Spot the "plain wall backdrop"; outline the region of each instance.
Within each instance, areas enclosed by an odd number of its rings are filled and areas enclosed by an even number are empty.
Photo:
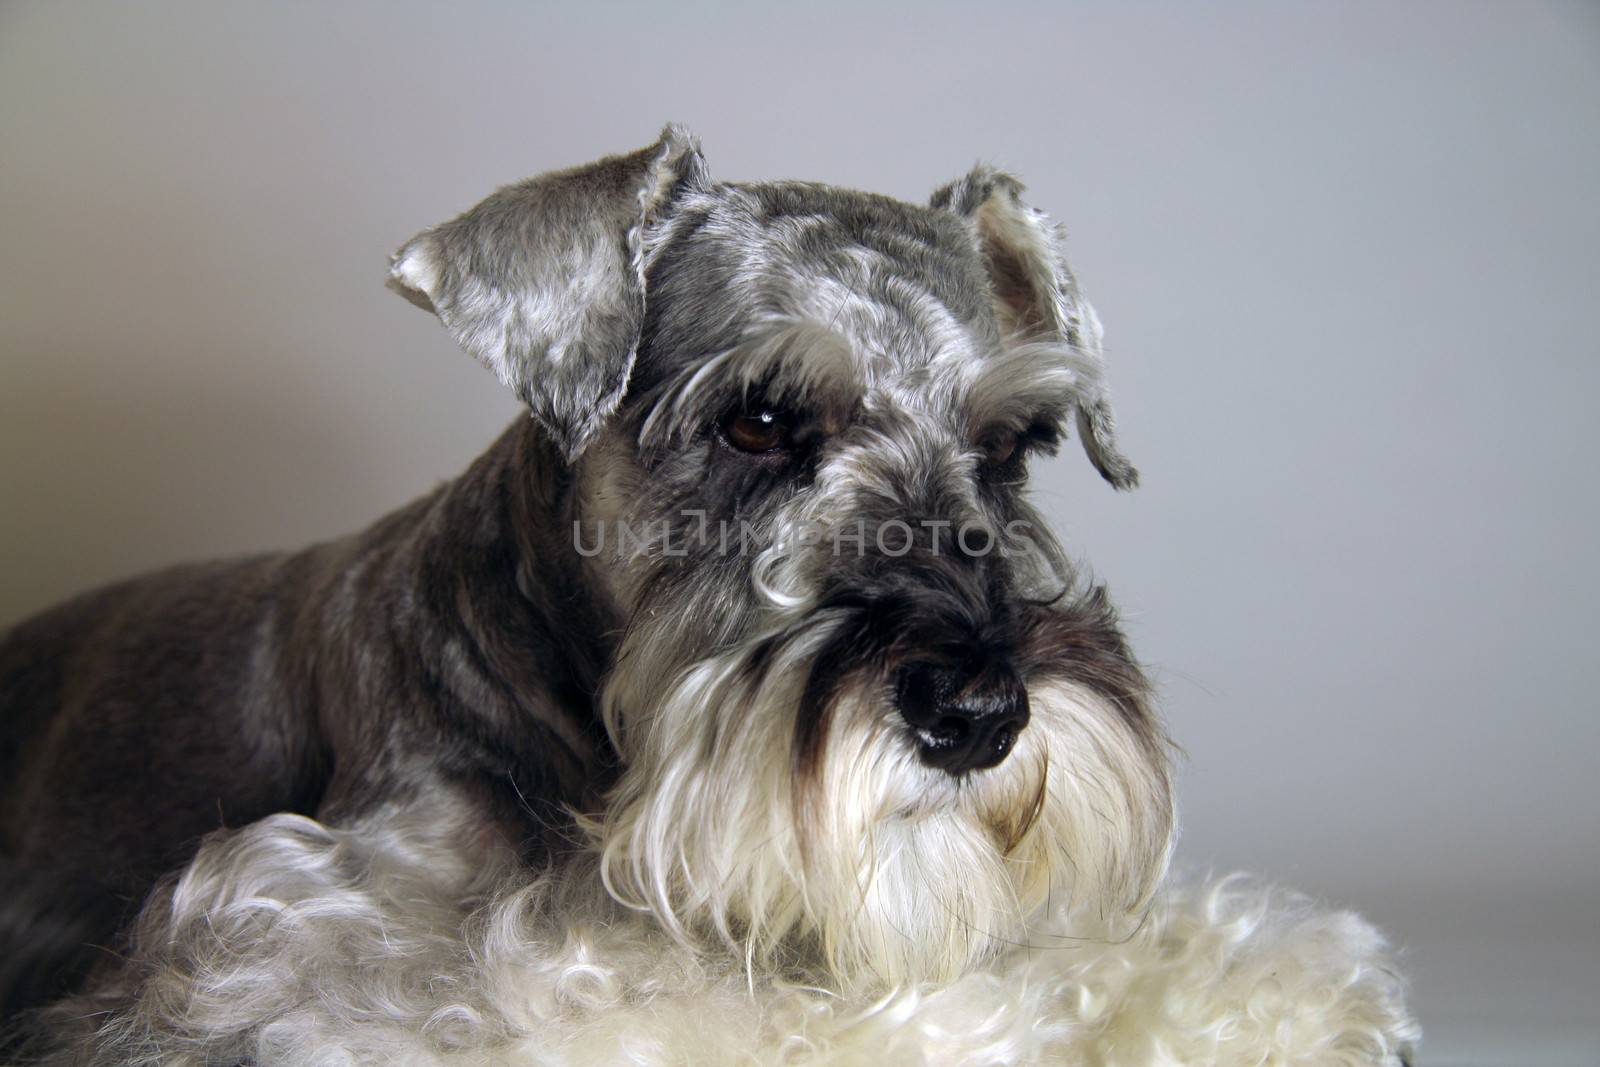
[[[1597,706],[1596,398],[1600,396],[1600,7],[1576,2],[1333,4],[590,4],[3,4],[0,13],[0,625],[96,583],[184,558],[296,545],[356,528],[462,469],[519,410],[435,322],[383,289],[388,252],[506,181],[648,143],[668,118],[694,128],[718,177],[820,179],[919,200],[982,157],[1022,175],[1031,201],[1069,224],[1072,259],[1104,319],[1124,445],[1146,476],[1140,492],[1114,495],[1071,447],[1036,473],[1037,494],[1073,549],[1113,590],[1183,748],[1181,863],[1189,869],[1247,869],[1373,915],[1407,948],[1430,1063],[1593,1063],[1600,1058],[1600,710]]]

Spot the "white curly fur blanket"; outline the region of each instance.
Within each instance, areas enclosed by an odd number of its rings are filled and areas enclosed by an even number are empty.
[[[381,843],[295,816],[277,816],[208,843],[180,881],[147,911],[127,974],[96,998],[81,998],[56,1010],[63,1062],[488,1065],[908,1065],[1061,1064],[1103,1067],[1321,1065],[1397,1067],[1419,1035],[1381,935],[1356,915],[1320,910],[1306,899],[1238,878],[1162,893],[1140,926],[1119,942],[1075,938],[1069,909],[1057,908],[1034,928],[1028,942],[951,984],[852,999],[818,988],[752,973],[729,955],[688,951],[663,936],[649,918],[592,899],[582,919],[550,878],[505,882],[490,902],[464,907],[460,888],[485,874],[441,864],[439,851],[393,838]]]

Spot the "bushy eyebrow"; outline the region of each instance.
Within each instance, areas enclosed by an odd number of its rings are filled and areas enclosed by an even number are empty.
[[[864,390],[858,375],[856,356],[849,341],[830,327],[806,319],[784,319],[763,325],[734,347],[682,368],[653,389],[642,405],[647,412],[638,434],[641,446],[652,447],[686,439],[716,417],[755,398],[807,412],[830,433],[845,426],[860,406]]]
[[[1022,433],[1041,426],[1052,431],[1063,431],[1075,410],[1096,396],[1102,387],[1099,361],[1091,354],[1063,341],[1044,341],[1011,346],[985,360],[959,365],[955,370],[957,380],[953,387],[967,432],[974,441],[998,430]]]

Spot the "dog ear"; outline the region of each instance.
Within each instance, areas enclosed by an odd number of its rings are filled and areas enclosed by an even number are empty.
[[[644,312],[643,242],[645,228],[663,219],[686,188],[709,182],[697,140],[681,127],[667,126],[657,143],[632,153],[537,177],[500,189],[462,215],[419,233],[392,257],[388,284],[416,305],[437,314],[459,345],[487,366],[525,402],[571,463],[622,401],[634,363]]]
[[[1081,371],[1076,391],[1076,419],[1085,452],[1096,469],[1114,488],[1129,489],[1138,485],[1138,473],[1116,447],[1113,416],[1104,379],[1101,324],[1064,259],[1062,231],[1046,215],[1024,204],[1020,195],[1024,187],[1015,177],[981,164],[964,177],[939,188],[931,197],[931,207],[952,211],[968,221],[987,270],[1001,327],[1012,337],[1026,341],[1049,340],[1065,342],[1077,351]]]

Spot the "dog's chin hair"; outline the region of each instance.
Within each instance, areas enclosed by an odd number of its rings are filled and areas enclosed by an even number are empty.
[[[1026,922],[1053,898],[1101,921],[1092,936],[1122,936],[1132,928],[1167,867],[1173,822],[1165,761],[1152,755],[1111,702],[1080,684],[1045,679],[1029,686],[1032,721],[1002,765],[958,779],[920,764],[880,681],[863,680],[842,686],[824,716],[826,727],[814,773],[796,769],[794,709],[828,627],[816,624],[786,643],[759,669],[749,661],[756,641],[705,658],[678,676],[663,692],[647,651],[660,643],[644,632],[638,649],[625,648],[604,700],[625,768],[601,813],[580,820],[599,853],[601,879],[617,901],[648,914],[686,946],[720,940],[755,969],[788,971],[848,990],[949,980],[1025,937]],[[643,723],[618,708],[651,707]]]

